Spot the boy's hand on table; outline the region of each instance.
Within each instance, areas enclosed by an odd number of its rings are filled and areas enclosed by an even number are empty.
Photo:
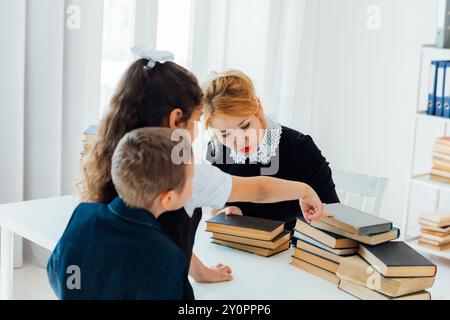
[[[307,196],[300,200],[300,204],[304,218],[309,224],[313,221],[319,221],[325,217],[330,217],[334,216],[329,212],[326,212],[324,209],[325,204],[322,203],[319,197],[315,191],[311,187],[308,192]]]
[[[225,282],[233,280],[232,273],[232,271],[230,267],[222,264],[218,264],[217,266],[213,267],[210,268],[206,267],[202,271],[202,275],[196,279],[195,278],[196,282],[201,283],[212,283]]]

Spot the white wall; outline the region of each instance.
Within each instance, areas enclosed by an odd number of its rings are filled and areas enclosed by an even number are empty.
[[[19,201],[23,200],[23,185],[24,147],[23,143],[24,127],[23,121],[24,113],[25,69],[24,63],[25,59],[25,4],[25,0],[10,2],[0,2],[0,38],[5,43],[9,44],[6,49],[0,51],[0,95],[1,99],[0,106],[0,164],[0,175],[2,182],[0,185],[0,203]]]
[[[437,0],[320,0],[320,10],[318,38],[316,74],[312,135],[334,167],[347,170],[389,177],[390,184],[383,214],[397,223],[401,223],[407,182],[410,151],[410,143],[413,126],[413,117],[416,105],[420,62],[420,45],[434,43],[437,14]],[[419,211],[433,209],[433,194],[426,190],[414,190],[413,204]],[[366,26],[367,15],[365,9],[374,4],[380,6],[382,15],[381,30],[368,30]]]

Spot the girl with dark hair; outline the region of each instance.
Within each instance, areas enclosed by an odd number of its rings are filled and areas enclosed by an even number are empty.
[[[86,156],[82,168],[82,178],[80,182],[82,201],[108,203],[118,196],[111,179],[111,159],[118,142],[127,132],[144,127],[164,127],[186,129],[195,140],[196,126],[202,115],[201,109],[203,94],[196,78],[192,73],[173,62],[168,53],[138,48],[135,52],[142,58],[133,63],[125,73],[112,100],[106,115],[101,122],[94,147]],[[247,178],[233,177],[210,165],[196,165],[193,183],[193,196],[186,207],[175,212],[164,213],[158,220],[164,231],[185,253],[190,263],[189,274],[198,282],[211,282],[230,281],[232,277],[230,268],[220,264],[213,268],[206,267],[192,252],[196,230],[201,219],[201,207],[222,208],[226,202],[241,201],[245,202],[268,203],[290,200],[300,200],[300,205],[310,219],[319,219],[324,215],[322,203],[313,189],[306,184],[265,177]],[[192,288],[186,274],[184,299],[194,299]]]

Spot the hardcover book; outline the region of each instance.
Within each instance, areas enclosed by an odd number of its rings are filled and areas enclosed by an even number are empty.
[[[436,277],[399,278],[386,278],[373,268],[363,259],[359,256],[355,255],[350,257],[342,258],[337,271],[337,275],[341,278],[366,286],[370,289],[372,289],[391,297],[397,297],[432,288]]]
[[[418,292],[403,296],[394,298],[390,297],[361,285],[344,279],[341,279],[339,286],[340,289],[352,295],[353,296],[362,300],[431,300],[431,296],[429,292],[425,291]]]
[[[376,245],[397,239],[400,235],[400,229],[394,228],[390,231],[384,233],[367,235],[356,235],[334,226],[318,221],[312,222],[312,226],[319,229],[327,231],[355,240],[355,241],[371,245]]]
[[[303,218],[299,218],[296,223],[295,230],[301,233],[334,249],[338,249],[353,248],[358,247],[358,243],[356,241],[334,233],[318,229],[308,224]]]
[[[245,237],[253,239],[270,241],[279,235],[284,231],[284,224],[283,222],[246,216],[227,216],[223,213],[222,213],[206,221],[206,231],[216,233],[232,235],[241,237]]]
[[[289,241],[277,248],[273,250],[264,248],[255,247],[238,243],[237,243],[226,241],[216,239],[212,239],[212,242],[216,244],[221,245],[242,251],[246,252],[251,253],[265,257],[269,257],[287,250],[291,247],[291,242]]]
[[[359,254],[362,257],[367,261],[378,271],[383,275],[387,277],[434,277],[437,270],[437,266],[410,247],[404,242],[400,241],[383,243],[377,246],[373,246],[362,244],[360,245]]]
[[[281,234],[271,241],[261,240],[236,236],[218,233],[213,233],[213,239],[220,240],[230,242],[239,243],[251,246],[257,247],[274,250],[291,239],[291,235],[289,231],[285,231],[281,233]]]
[[[392,222],[387,220],[338,203],[334,204],[328,204],[325,206],[325,210],[330,212],[335,216],[331,217],[324,217],[321,222],[334,226],[356,235],[365,235],[383,233],[392,230]]]

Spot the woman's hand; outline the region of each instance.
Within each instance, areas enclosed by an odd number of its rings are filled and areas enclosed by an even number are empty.
[[[324,211],[324,205],[317,194],[313,189],[309,187],[306,197],[300,200],[300,204],[304,218],[309,224],[313,221],[319,221],[325,217],[331,217],[332,214]]]
[[[227,217],[228,216],[235,215],[242,216],[243,214],[240,208],[233,206],[229,207],[228,207],[221,211],[220,213],[225,213]]]
[[[214,283],[225,282],[233,280],[232,271],[230,267],[222,264],[218,264],[217,266],[209,268],[207,267],[202,268],[201,274],[196,278],[195,279],[196,282],[201,283]]]

